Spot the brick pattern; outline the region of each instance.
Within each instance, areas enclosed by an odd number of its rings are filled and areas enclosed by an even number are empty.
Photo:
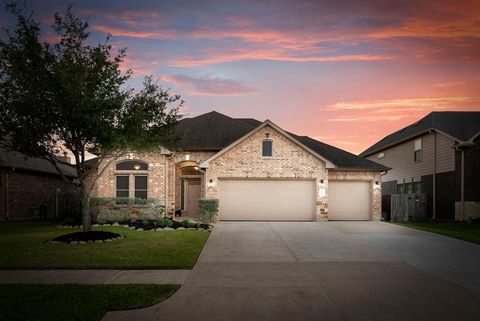
[[[206,196],[209,198],[218,198],[218,179],[225,178],[245,177],[250,178],[301,178],[314,179],[317,187],[316,196],[316,213],[317,219],[321,219],[326,218],[326,197],[319,197],[320,184],[321,180],[327,181],[327,174],[324,162],[320,160],[307,151],[303,149],[298,145],[270,126],[265,126],[223,154],[211,161],[206,172],[206,181],[212,180],[212,186],[206,188]],[[261,152],[262,141],[266,138],[266,133],[269,133],[268,139],[273,142],[273,157],[262,157]]]
[[[266,126],[261,129],[210,162],[209,166],[201,180],[202,189],[201,193],[202,197],[219,198],[218,180],[224,178],[269,178],[314,179],[316,184],[316,220],[323,220],[328,219],[328,179],[370,181],[372,185],[372,217],[376,220],[381,219],[381,186],[374,186],[376,181],[381,182],[381,175],[377,172],[327,170],[324,162],[270,126]],[[215,151],[183,151],[175,152],[173,156],[166,156],[159,153],[152,153],[144,155],[132,155],[119,160],[132,159],[137,159],[148,163],[148,188],[149,198],[156,198],[166,205],[167,213],[171,213],[180,207],[180,172],[177,166],[185,161],[193,161],[198,165],[216,153]],[[113,163],[100,179],[97,188],[96,195],[102,197],[115,197],[115,176],[126,172],[116,171]],[[273,157],[263,157],[261,153],[261,145],[268,132],[268,137],[273,143]],[[325,196],[320,198],[320,190],[322,183],[325,188]],[[212,184],[207,183],[212,179]]]
[[[0,192],[1,192],[0,203],[0,220],[32,218],[34,215],[33,207],[38,207],[42,205],[47,206],[47,217],[54,217],[56,209],[56,200],[57,188],[60,193],[73,192],[75,187],[58,176],[19,170],[12,170],[0,168],[1,185]],[[63,215],[63,209],[62,204],[58,204],[59,215]]]

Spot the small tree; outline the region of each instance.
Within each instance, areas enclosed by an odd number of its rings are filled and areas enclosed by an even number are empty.
[[[199,199],[199,204],[200,218],[201,222],[205,224],[209,224],[214,216],[218,214],[219,200],[217,199],[209,199],[203,198],[205,199]]]
[[[68,180],[58,166],[57,157],[62,151],[62,146],[68,148],[73,154],[82,200],[82,218],[84,231],[91,230],[91,220],[89,210],[89,201],[100,176],[116,159],[130,152],[145,152],[156,150],[161,146],[171,148],[174,142],[174,129],[179,118],[178,109],[183,103],[178,96],[171,96],[168,92],[161,90],[150,76],[145,79],[143,89],[137,92],[125,87],[125,83],[131,76],[132,72],[121,73],[119,66],[125,56],[125,49],[121,49],[118,54],[112,55],[112,48],[107,39],[105,43],[92,46],[89,42],[88,23],[74,15],[70,6],[64,14],[55,13],[53,29],[58,36],[58,42],[40,41],[40,24],[24,14],[13,5],[8,5],[7,9],[18,18],[16,26],[7,31],[7,41],[0,41],[0,134],[2,146],[22,153],[27,156],[45,159],[55,167],[64,180]],[[103,165],[97,175],[97,166],[88,166],[84,155],[87,151],[98,156],[96,164]],[[179,104],[174,108],[167,107],[173,103]]]

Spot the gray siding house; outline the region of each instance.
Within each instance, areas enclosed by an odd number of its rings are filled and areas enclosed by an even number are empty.
[[[382,198],[384,202],[382,210],[388,217],[390,212],[389,205],[389,195],[397,193],[425,193],[427,197],[427,217],[463,220],[480,217],[480,112],[432,112],[417,122],[387,136],[360,154],[361,156],[391,168],[382,178]]]

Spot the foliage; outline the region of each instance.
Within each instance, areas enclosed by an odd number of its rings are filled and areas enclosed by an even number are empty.
[[[186,228],[194,228],[198,227],[198,224],[191,222],[187,219],[186,219],[182,221],[182,225]]]
[[[169,297],[178,289],[178,285],[111,285],[49,284],[1,284],[0,289],[0,311],[2,311],[2,320],[19,321],[29,320],[44,321],[65,321],[76,320],[93,321],[100,320],[107,311],[121,310],[141,308],[155,304]]]
[[[219,201],[218,199],[210,199],[202,198],[204,199],[199,199],[199,201],[200,219],[202,223],[206,224],[210,223],[212,218],[214,216],[218,214]]]
[[[156,226],[162,228],[166,227],[170,227],[174,224],[173,223],[170,219],[164,218],[157,220],[155,223]]]
[[[131,75],[130,71],[123,73],[120,67],[126,56],[126,49],[121,49],[114,54],[108,38],[103,44],[91,45],[88,22],[74,15],[70,6],[63,14],[55,13],[53,25],[54,40],[43,41],[40,23],[34,20],[33,15],[22,12],[14,4],[6,7],[17,19],[16,27],[8,29],[6,40],[0,42],[0,137],[4,138],[1,143],[2,147],[22,153],[30,157],[38,157],[49,161],[64,179],[68,181],[56,161],[66,148],[71,151],[76,161],[75,167],[82,197],[82,215],[84,230],[90,230],[89,200],[103,171],[116,159],[131,152],[149,152],[163,146],[173,149],[175,142],[174,129],[179,118],[178,109],[182,104],[179,97],[161,89],[151,76],[145,79],[142,90],[136,91],[125,86]],[[96,163],[86,162],[85,155],[87,151],[98,156]],[[171,109],[170,104],[179,104]]]
[[[184,233],[143,233],[120,227],[94,227],[94,230],[101,230],[123,234],[126,238],[117,242],[82,245],[77,246],[65,244],[49,244],[44,242],[64,234],[79,231],[80,229],[56,227],[61,221],[47,220],[25,221],[4,222],[0,223],[0,269],[139,269],[189,269],[193,267],[204,245],[209,233],[202,233],[194,231],[184,231]]]

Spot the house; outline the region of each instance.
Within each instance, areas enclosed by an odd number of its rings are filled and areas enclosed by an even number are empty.
[[[387,136],[360,154],[361,156],[391,168],[382,178],[382,192],[384,197],[396,193],[425,193],[427,197],[427,217],[463,220],[480,216],[480,112],[433,112],[418,121]],[[383,209],[388,212],[388,208]]]
[[[65,208],[65,204],[64,193],[73,191],[74,187],[72,183],[64,181],[51,163],[45,160],[37,158],[28,158],[21,154],[16,152],[0,149],[0,220],[10,220],[42,217],[46,216],[51,217],[62,216]],[[73,180],[76,176],[76,172],[73,167],[63,162],[59,162],[59,166],[67,178]]]
[[[268,120],[262,122],[248,118],[231,118],[217,112],[211,112],[195,117],[181,120],[178,125],[179,142],[177,151],[162,150],[145,155],[130,154],[105,170],[97,186],[96,195],[100,197],[127,197],[154,198],[166,205],[167,213],[180,212],[186,217],[198,218],[198,199],[203,197],[220,199],[219,220],[293,220],[297,221],[334,220],[379,220],[381,212],[381,195],[380,186],[381,174],[389,169],[384,166],[305,136],[298,136],[288,132]]]

